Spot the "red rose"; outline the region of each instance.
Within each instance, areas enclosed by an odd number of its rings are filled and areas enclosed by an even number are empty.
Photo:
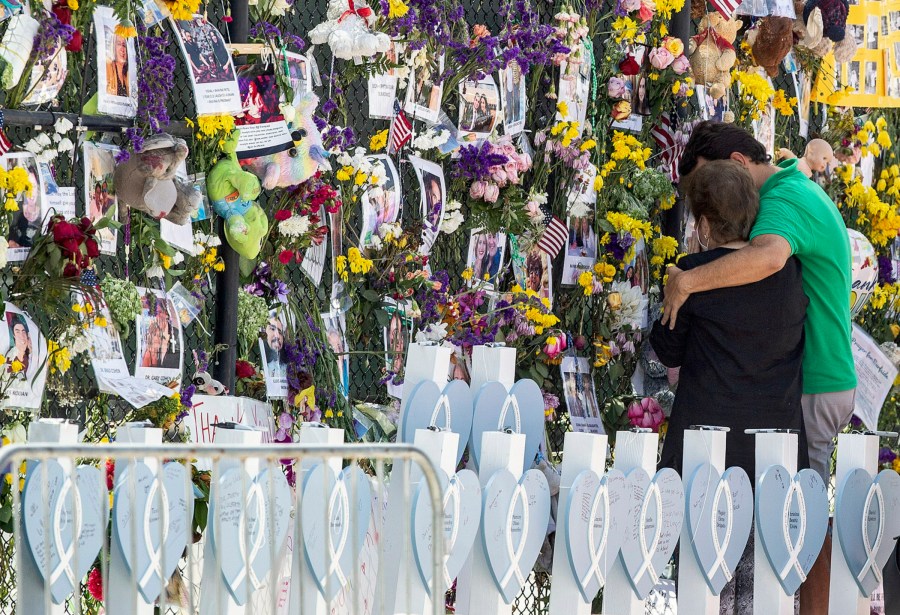
[[[53,13],[62,24],[67,25],[71,25],[71,18],[72,12],[65,3],[61,3],[53,6],[52,11]]]
[[[69,43],[65,49],[70,52],[77,53],[82,51],[83,43],[83,39],[82,35],[80,31],[76,29],[73,33]]]
[[[52,231],[54,242],[59,243],[67,240],[80,239],[83,234],[79,228],[73,224],[62,220],[61,220],[52,225]]]
[[[99,257],[99,247],[97,241],[90,237],[85,240],[85,245],[88,257],[93,259]]]
[[[640,74],[640,66],[633,55],[629,54],[619,63],[619,68],[623,75],[628,76],[634,76]]]
[[[284,209],[280,209],[275,212],[274,217],[275,220],[280,222],[286,220],[291,217],[291,211]]]
[[[249,378],[253,377],[256,373],[256,371],[252,364],[246,361],[242,360],[236,360],[236,377],[239,379]]]
[[[80,253],[80,242],[76,239],[66,239],[61,242],[56,242],[64,257],[69,258],[75,258],[75,255]]]
[[[294,251],[287,249],[280,251],[278,258],[282,265],[288,265],[292,260],[294,256]]]
[[[76,264],[72,262],[68,262],[65,266],[63,273],[63,277],[67,277],[72,278],[78,276],[80,272]]]

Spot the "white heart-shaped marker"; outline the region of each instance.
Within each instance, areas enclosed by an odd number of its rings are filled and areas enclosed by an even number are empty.
[[[593,470],[585,470],[577,475],[570,488],[564,510],[561,514],[565,516],[565,539],[567,543],[570,565],[584,600],[591,603],[605,583],[609,569],[617,558],[629,524],[625,476],[620,470],[612,469],[601,478]]]
[[[731,467],[720,477],[718,470],[707,462],[697,468],[690,479],[687,495],[687,515],[692,548],[700,564],[702,572],[713,594],[718,595],[733,577],[735,569],[742,555],[752,529],[753,515],[753,494],[750,480],[746,472],[740,467]]]
[[[236,604],[241,606],[247,603],[250,592],[260,589],[271,569],[273,560],[278,563],[285,544],[291,511],[291,489],[280,467],[265,468],[252,480],[243,467],[235,467],[223,473],[217,486],[215,496],[210,502],[208,534],[211,538],[221,569],[225,583]]]
[[[828,501],[826,487],[818,473],[810,469],[801,470],[794,478],[782,465],[772,465],[760,476],[755,495],[756,526],[768,560],[787,595],[794,595],[799,587],[804,582],[820,551],[826,535],[828,523]]]
[[[543,440],[545,421],[543,396],[539,387],[533,380],[525,379],[516,382],[508,392],[502,383],[494,381],[485,383],[475,395],[474,414],[470,444],[470,450],[476,465],[480,463],[483,433],[510,430],[514,433],[525,434],[526,440],[523,459],[525,469],[532,466],[540,445]]]
[[[524,585],[540,552],[549,525],[551,508],[549,486],[543,473],[538,470],[528,470],[518,482],[508,469],[500,469],[491,476],[484,489],[482,520],[484,545],[491,574],[506,603],[511,604]]]
[[[476,538],[481,516],[482,492],[478,477],[471,470],[461,470],[448,480],[444,471],[439,471],[443,491],[444,519],[443,527],[444,543],[444,587],[450,587],[466,562]],[[418,571],[426,588],[430,591],[433,572],[432,565],[432,511],[431,500],[426,482],[422,481],[419,485],[413,500],[412,513],[413,548]]]
[[[175,462],[166,463],[160,470],[158,480],[144,462],[137,462],[127,465],[118,478],[115,490],[115,503],[113,519],[113,536],[129,568],[134,571],[139,590],[149,604],[155,603],[175,569],[191,536],[191,525],[193,513],[193,497],[187,498],[188,472],[182,464]]]
[[[305,555],[319,590],[329,602],[348,584],[364,543],[371,515],[372,493],[369,477],[356,464],[344,468],[337,477],[327,464],[319,463],[306,474],[303,486],[301,516]]]
[[[900,535],[900,477],[895,471],[888,469],[882,471],[873,479],[865,469],[857,468],[848,473],[836,495],[835,506],[835,525],[840,538],[840,545],[848,566],[863,596],[870,596],[882,582],[882,570],[891,554]]]
[[[621,548],[622,558],[636,596],[642,600],[648,596],[655,585],[677,546],[684,519],[684,492],[680,476],[672,468],[663,468],[651,479],[643,469],[632,470],[627,476],[628,490],[632,495],[628,517],[636,521]]]
[[[424,380],[416,386],[410,396],[404,403],[401,418],[400,437],[403,442],[414,443],[416,430],[429,428],[435,426],[444,431],[451,431],[459,435],[457,462],[462,458],[465,448],[469,441],[472,428],[473,408],[472,395],[468,385],[463,380],[454,380],[446,384],[442,389],[432,380]]]
[[[97,467],[84,465],[74,469],[74,480],[55,459],[31,464],[27,473],[22,498],[22,517],[29,550],[45,583],[49,586],[53,603],[62,604],[89,571],[102,547],[108,519],[108,497],[105,491],[105,479]],[[49,519],[49,525],[45,527],[45,519]]]

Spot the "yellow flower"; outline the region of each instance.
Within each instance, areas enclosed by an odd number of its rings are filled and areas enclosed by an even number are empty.
[[[473,268],[469,267],[468,267],[461,273],[461,277],[466,281],[470,281],[472,278],[474,274]]]
[[[136,28],[128,21],[115,25],[115,33],[116,35],[126,39],[135,37],[137,34]]]
[[[596,141],[593,139],[588,139],[582,143],[579,149],[583,152],[592,149],[596,147]]]
[[[11,441],[7,436],[3,436],[0,440],[0,446],[8,446],[11,442]]]
[[[374,152],[380,151],[386,147],[389,130],[385,129],[377,133],[371,137],[370,142],[370,149]]]
[[[24,368],[24,364],[17,359],[14,359],[10,365],[10,369],[12,373],[17,373],[21,372]]]
[[[513,293],[518,294],[523,292],[523,288],[518,284],[514,284],[510,291]]]
[[[401,0],[389,0],[389,19],[393,19],[400,18],[406,15],[409,9],[409,7]]]
[[[891,332],[894,338],[897,338],[900,334],[900,326],[896,323],[891,323],[890,328]]]
[[[624,15],[623,17],[619,17],[613,22],[612,27],[615,37],[616,43],[630,43],[634,41],[638,35],[638,25],[636,21]]]
[[[876,141],[881,147],[886,149],[891,147],[892,143],[889,133],[887,131],[881,130],[877,136]],[[878,119],[883,119],[882,117]]]
[[[772,101],[773,108],[779,112],[783,116],[792,116],[794,113],[794,108],[783,90],[780,89],[776,91]]]
[[[556,106],[557,111],[562,118],[568,117],[569,113],[568,104],[564,101],[559,101]]]
[[[583,271],[579,276],[577,280],[578,284],[583,288],[584,294],[585,296],[589,296],[592,294],[593,284],[593,274],[589,271]]]
[[[346,166],[339,169],[336,173],[336,178],[340,181],[349,181],[354,170],[351,166]]]
[[[78,10],[79,6],[78,0],[67,0],[67,5],[70,10],[74,11]]]
[[[664,42],[664,46],[673,56],[677,57],[683,54],[684,50],[684,45],[680,38],[674,37],[667,37]]]

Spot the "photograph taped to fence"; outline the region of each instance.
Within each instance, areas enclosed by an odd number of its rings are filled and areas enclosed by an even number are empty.
[[[129,118],[134,117],[137,110],[138,91],[136,54],[134,44],[134,38],[127,38],[116,33],[116,29],[120,24],[111,7],[97,6],[94,13],[94,24],[96,39],[96,52],[98,85],[97,96],[97,108],[100,113]]]
[[[10,171],[17,168],[25,171],[32,186],[30,193],[26,192],[15,200],[19,210],[12,212],[9,234],[7,238],[8,244],[7,258],[9,262],[24,261],[41,231],[45,200],[43,175],[40,171],[36,158],[31,153],[12,153],[4,156],[3,161],[6,170]]]
[[[459,100],[458,132],[457,139],[462,143],[478,141],[487,138],[493,131],[498,122],[500,115],[500,94],[492,77],[488,75],[477,81],[464,81],[459,86]]]
[[[240,128],[237,147],[238,159],[245,160],[276,153],[289,149],[293,144],[290,131],[281,110],[278,84],[275,74],[270,71],[260,73],[251,66],[242,66],[238,72],[238,81],[242,102],[243,113],[235,119],[235,124]]]
[[[528,103],[526,84],[526,79],[517,61],[510,61],[506,68],[500,71],[501,97],[505,130],[506,134],[513,135],[521,133],[524,129]]]
[[[173,302],[164,292],[155,290],[138,288],[141,295],[142,311],[136,318],[136,359],[135,376],[153,381],[166,386],[180,386],[183,363],[183,335],[180,318]]]
[[[231,56],[219,31],[203,16],[195,15],[192,20],[174,20],[174,29],[186,62],[194,91],[197,115],[229,114],[236,115],[241,112],[241,97]]]
[[[371,187],[364,192],[360,198],[362,206],[362,231],[359,238],[362,247],[368,247],[375,243],[380,242],[382,235],[380,230],[383,225],[395,223],[399,218],[401,212],[402,194],[401,179],[390,157],[384,155],[368,157],[369,162],[382,165],[380,176],[384,178],[384,182],[378,186]]]
[[[40,408],[47,377],[47,359],[48,355],[47,342],[37,325],[28,315],[11,303],[6,302],[3,325],[6,333],[0,332],[0,352],[9,366],[9,373],[3,377],[12,379],[7,390],[7,397],[2,407],[18,407],[32,409]]]
[[[287,367],[283,355],[287,325],[284,315],[279,311],[271,310],[266,325],[260,333],[259,346],[266,386],[266,390],[268,398],[286,398],[288,393],[287,376]]]
[[[107,217],[114,221],[118,221],[118,203],[115,191],[114,174],[116,164],[115,158],[120,150],[117,146],[109,144],[85,142],[83,146],[83,151],[85,174],[84,188],[87,217],[95,224],[103,217]],[[116,254],[117,230],[109,227],[98,231],[97,235],[99,239],[101,253],[112,255]]]
[[[423,222],[422,245],[420,249],[423,254],[428,254],[437,236],[446,200],[446,188],[442,166],[410,155],[409,160],[415,171],[420,185],[420,209]]]

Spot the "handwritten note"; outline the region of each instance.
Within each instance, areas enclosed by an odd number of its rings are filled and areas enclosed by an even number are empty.
[[[872,430],[878,430],[878,420],[882,406],[898,374],[898,370],[870,336],[854,323],[852,333],[852,347],[858,380],[855,401],[854,414],[862,420],[866,427]]]

